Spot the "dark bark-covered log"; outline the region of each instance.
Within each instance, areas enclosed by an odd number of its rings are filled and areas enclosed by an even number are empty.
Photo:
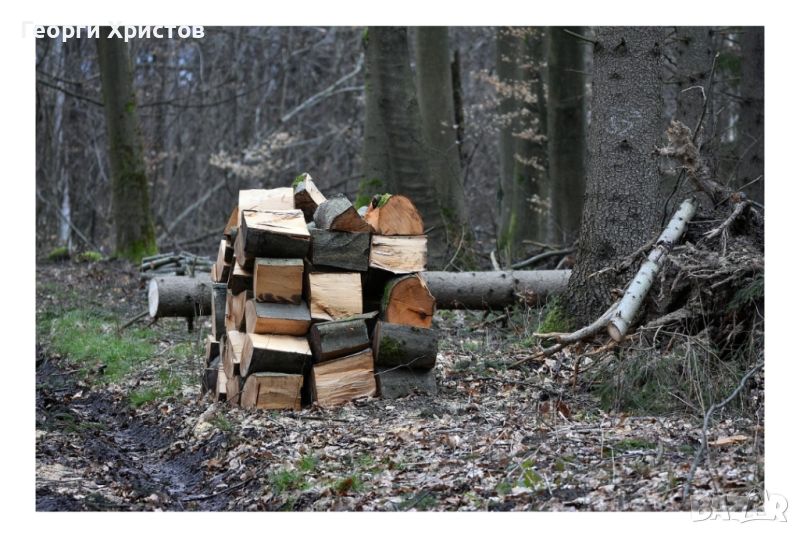
[[[203,370],[201,385],[201,393],[205,394],[208,392],[215,392],[217,383],[217,377],[221,358],[218,356],[208,362]]]
[[[316,320],[328,321],[335,320],[362,313],[362,300],[361,277],[359,273],[324,273],[316,272],[308,274],[308,294],[311,317]]]
[[[229,331],[226,336],[224,349],[222,354],[223,366],[225,370],[226,376],[231,377],[235,375],[242,375],[240,372],[240,366],[244,344],[247,334],[237,331]]]
[[[175,276],[165,276],[155,277],[150,280],[148,292],[148,308],[151,318],[170,317],[190,317],[210,315],[211,311],[212,282],[208,273],[197,273],[197,277]]]
[[[245,255],[255,257],[290,258],[303,258],[307,255],[310,244],[310,237],[302,211],[298,210],[260,211],[242,211],[240,229],[237,238],[241,238],[241,248]],[[237,248],[236,252],[238,260],[239,251]]]
[[[245,336],[240,365],[240,374],[244,377],[252,373],[263,372],[271,372],[295,374],[302,374],[307,368],[311,361],[311,350],[306,338],[283,335],[249,333]]]
[[[255,259],[254,255],[248,255],[245,251],[243,237],[242,233],[237,229],[234,239],[234,259],[235,263],[247,271],[252,271]]]
[[[225,334],[225,323],[227,292],[227,286],[223,283],[214,283],[212,287],[212,335],[214,339],[218,341]]]
[[[381,398],[390,399],[395,399],[414,394],[433,396],[437,395],[436,373],[434,369],[427,370],[404,368],[388,368],[376,367],[375,376],[379,394]]]
[[[206,367],[215,358],[220,356],[220,342],[213,337],[213,335],[209,335],[205,341],[205,361]]]
[[[427,256],[427,236],[387,236],[373,235],[371,240],[370,259],[370,267],[377,268],[397,274],[420,272],[426,270]]]
[[[367,349],[356,354],[314,365],[311,372],[312,390],[314,394],[314,399],[323,407],[332,407],[362,397],[374,396],[376,392],[372,352]]]
[[[435,367],[438,348],[438,332],[432,329],[427,329],[384,322],[378,322],[375,329],[373,339],[373,350],[376,366],[387,367],[405,367],[423,369],[429,369]]]
[[[317,229],[342,231],[347,232],[370,232],[370,227],[357,212],[349,200],[342,194],[338,194],[320,204],[314,215],[314,222]]]
[[[397,276],[392,273],[379,269],[371,268],[366,272],[362,274],[363,302],[363,311],[380,311],[381,303],[386,286],[390,280]]]
[[[362,318],[357,318],[319,323],[312,325],[309,334],[309,342],[316,362],[322,362],[354,353],[369,347],[370,341],[366,320]]]
[[[226,386],[226,399],[228,403],[234,406],[238,406],[240,404],[243,381],[241,377],[237,374],[229,377]]]
[[[313,222],[314,214],[318,206],[327,200],[317,187],[310,175],[305,173],[296,178],[294,189],[294,207],[303,211],[306,222]]]
[[[310,231],[312,239],[311,256],[311,261],[314,266],[323,266],[337,268],[346,270],[363,272],[367,270],[369,265],[370,234],[362,232],[355,233],[334,231],[314,228]]]
[[[381,305],[382,319],[390,323],[429,328],[431,327],[436,304],[435,300],[423,278],[418,274],[394,278],[389,281],[385,288]]]
[[[402,195],[393,195],[386,194],[374,196],[370,203],[364,220],[369,224],[375,234],[386,235],[399,235],[410,236],[423,235],[424,229],[422,218],[411,200]]]
[[[299,304],[302,297],[304,264],[302,259],[286,259],[258,258],[255,262],[253,276],[254,296],[257,301],[266,302]]]
[[[257,373],[247,377],[241,392],[241,406],[245,408],[272,409],[282,409],[301,410],[301,391],[303,384],[303,376],[296,374],[270,373]]]
[[[242,267],[236,262],[231,272],[227,284],[228,289],[235,295],[237,295],[242,292],[248,291],[252,292],[253,288],[253,272]]]
[[[566,290],[571,270],[534,270],[528,271],[456,272],[427,272],[421,273],[437,303],[438,309],[496,309],[515,305],[523,298],[529,304],[541,303],[550,295],[560,294]]]
[[[302,301],[297,304],[261,303],[254,300],[248,300],[245,305],[246,332],[262,334],[281,334],[299,336],[305,335],[310,327],[311,319],[308,306]]]

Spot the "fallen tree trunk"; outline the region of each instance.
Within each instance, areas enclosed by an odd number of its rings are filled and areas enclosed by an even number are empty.
[[[211,314],[212,284],[209,273],[197,273],[197,277],[175,276],[167,276],[157,277],[150,280],[148,291],[148,308],[151,318],[170,317],[184,317],[191,318],[197,316],[206,316]]]
[[[566,289],[571,270],[535,270],[531,271],[450,272],[425,272],[421,273],[431,293],[436,298],[437,309],[484,309],[501,308],[518,304],[521,294],[527,303],[534,304],[544,301],[547,296],[562,293]]]

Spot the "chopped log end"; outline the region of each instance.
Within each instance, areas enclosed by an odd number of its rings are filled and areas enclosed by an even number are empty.
[[[427,236],[388,236],[372,235],[370,258],[370,267],[380,269],[397,274],[404,274],[425,271],[427,259]]]
[[[368,349],[356,354],[314,365],[311,374],[312,388],[316,402],[323,407],[333,407],[358,398],[374,396],[377,390],[374,374],[374,368],[372,352]]]
[[[314,272],[308,274],[309,307],[312,318],[325,321],[341,319],[363,312],[361,277],[360,273],[326,273]]]
[[[245,303],[245,321],[247,333],[268,334],[281,334],[299,336],[307,334],[311,322],[311,317],[308,306],[302,301],[297,304],[261,303],[251,299]]]
[[[436,306],[436,301],[424,280],[418,274],[393,279],[387,284],[381,304],[383,319],[391,323],[427,328],[431,328]]]
[[[607,330],[612,339],[617,342],[621,342],[624,339],[627,329],[623,327],[618,327],[615,323],[613,319],[608,325]]]
[[[435,369],[422,370],[403,368],[387,368],[377,367],[375,374],[380,396],[385,399],[395,399],[412,395],[436,396],[438,390]]]
[[[241,393],[241,406],[245,408],[253,408],[270,410],[277,409],[301,410],[301,392],[303,384],[303,374],[263,373],[258,373],[248,376]]]
[[[347,232],[356,232],[367,233],[371,231],[370,227],[362,217],[358,213],[348,199],[342,194],[338,194],[320,204],[314,215],[314,222],[317,229],[332,230]]]
[[[370,204],[365,217],[366,221],[376,234],[385,235],[415,236],[424,234],[424,225],[420,214],[410,199],[402,195],[392,195],[387,198],[383,196],[376,196],[380,200],[374,199]]]

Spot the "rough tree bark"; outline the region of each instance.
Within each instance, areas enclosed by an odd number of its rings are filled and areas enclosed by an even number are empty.
[[[136,100],[133,84],[131,60],[129,56],[127,44],[123,39],[109,37],[110,27],[103,27],[97,40],[97,48],[107,130],[109,156],[112,174],[112,203],[115,233],[115,251],[117,255],[137,262],[144,256],[155,253],[157,249],[151,216],[147,181],[138,119],[136,111]]]
[[[582,41],[570,33],[582,35],[584,30],[579,27],[551,27],[547,29],[548,39],[548,96],[547,103],[548,161],[551,189],[551,232],[549,242],[571,244],[579,233],[585,188],[587,119],[586,108],[586,57],[589,49],[586,41]]]
[[[747,27],[742,38],[742,78],[741,87],[743,99],[740,112],[739,145],[738,156],[741,160],[738,167],[737,184],[744,185],[764,174],[764,27]],[[754,201],[764,204],[764,181],[762,178],[744,190]]]
[[[421,116],[409,61],[407,30],[403,27],[369,27],[364,37],[366,53],[366,72],[365,77],[366,109],[364,143],[364,177],[369,180],[378,179],[389,193],[401,193],[409,197],[422,215],[429,239],[429,266],[434,267],[444,265],[447,246],[444,222],[433,183],[426,155]]]
[[[416,31],[416,82],[424,136],[431,174],[448,232],[448,242],[456,244],[467,227],[467,223],[456,126],[456,116],[447,27],[418,27]]]
[[[565,307],[578,324],[589,323],[609,307],[614,299],[612,291],[623,285],[631,273],[608,271],[601,275],[595,273],[634,252],[650,239],[659,230],[663,200],[659,194],[660,177],[653,148],[659,146],[662,111],[661,84],[661,64],[665,29],[652,27],[612,27],[598,29],[594,54],[592,106],[592,120],[589,131],[589,152],[587,184],[576,266],[573,270],[565,297]]]

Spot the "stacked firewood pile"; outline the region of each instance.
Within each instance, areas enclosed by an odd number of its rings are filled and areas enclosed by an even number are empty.
[[[410,200],[400,195],[375,196],[363,217],[342,194],[326,199],[308,174],[299,176],[292,187],[263,190],[242,190],[224,231],[216,262],[211,268],[211,298],[212,332],[206,343],[204,386],[216,400],[227,399],[231,404],[268,409],[297,409],[314,402],[324,407],[335,406],[357,398],[378,395],[395,398],[416,391],[435,393],[434,369],[438,349],[437,338],[431,327],[436,302],[420,273],[426,269],[427,245],[421,217]]]

